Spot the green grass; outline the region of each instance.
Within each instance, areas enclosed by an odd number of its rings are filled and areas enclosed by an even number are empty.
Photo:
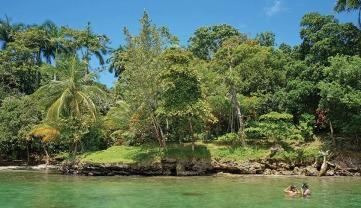
[[[260,159],[267,157],[269,154],[269,150],[255,147],[241,147],[221,146],[213,144],[207,144],[207,147],[210,152],[212,158],[221,161],[233,161],[240,162],[249,160]]]
[[[187,160],[192,158],[205,159],[215,159],[219,161],[233,161],[238,162],[261,159],[268,157],[270,153],[269,148],[263,147],[248,146],[246,147],[236,147],[212,144],[197,143],[195,151],[192,152],[190,143],[181,145],[177,144],[168,144],[167,149],[162,151],[156,145],[136,146],[114,146],[105,150],[83,154],[79,157],[82,162],[99,163],[123,163],[127,164],[134,163],[144,163],[160,161],[163,158],[170,158],[180,160]],[[275,159],[284,160],[292,160],[312,158],[317,154],[321,146],[321,142],[314,142],[302,146],[297,149],[290,150],[278,153],[274,157]]]
[[[104,150],[90,153],[86,153],[80,156],[81,161],[85,162],[98,163],[128,163],[145,162],[149,162],[154,161],[160,159],[160,153],[159,148],[151,147],[129,146],[114,146]]]
[[[318,140],[298,146],[294,147],[290,150],[277,153],[274,157],[276,159],[287,161],[294,161],[296,160],[301,161],[312,160],[317,156],[319,155],[319,151],[322,150],[323,144],[323,143]]]

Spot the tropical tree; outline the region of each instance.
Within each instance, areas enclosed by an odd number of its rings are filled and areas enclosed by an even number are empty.
[[[255,40],[262,46],[274,46],[275,44],[275,34],[272,32],[264,32],[257,34]]]
[[[72,41],[70,40],[65,39],[63,29],[58,27],[55,23],[49,20],[48,20],[38,27],[45,31],[46,36],[48,39],[47,45],[43,45],[42,50],[43,56],[48,64],[52,62],[52,60],[55,60],[57,54],[61,55],[62,54],[70,54],[70,49],[66,48],[67,42]]]
[[[168,29],[164,27],[158,27],[152,24],[147,12],[144,12],[144,14],[140,21],[141,25],[141,29],[138,36],[132,36],[125,27],[124,32],[127,43],[124,47],[121,58],[125,58],[126,61],[120,60],[113,60],[121,62],[125,70],[117,83],[118,93],[131,108],[132,116],[134,121],[133,124],[138,130],[138,135],[142,137],[150,134],[150,137],[157,139],[161,147],[165,147],[165,137],[162,125],[160,120],[157,116],[155,112],[159,105],[160,97],[160,79],[161,65],[158,58],[160,56],[164,49],[174,45],[178,40],[170,34]],[[152,128],[154,131],[149,132]]]
[[[41,144],[42,142],[43,149],[45,153],[46,157],[46,166],[48,165],[50,161],[50,157],[48,151],[48,145],[50,142],[55,140],[60,137],[60,133],[58,129],[48,126],[40,125],[31,130],[31,131],[28,136],[28,140],[35,138],[36,139],[40,140]]]
[[[92,56],[94,55],[102,66],[105,62],[103,57],[108,51],[107,44],[109,40],[107,36],[95,34],[92,30],[89,22],[84,30],[78,30],[67,27],[63,27],[61,30],[65,38],[66,39],[71,41],[65,41],[64,45],[68,50],[74,54],[80,54],[82,60],[88,67]],[[89,74],[89,69],[87,71]]]
[[[195,56],[201,59],[208,60],[212,58],[213,56],[221,46],[224,41],[233,36],[237,36],[243,39],[247,39],[245,35],[240,33],[237,29],[229,25],[225,24],[216,25],[207,27],[201,27],[196,30],[193,35],[189,40],[190,46],[189,44],[189,48]]]
[[[164,88],[162,92],[162,103],[157,110],[158,114],[163,114],[167,119],[167,130],[171,129],[176,132],[180,130],[183,132],[189,132],[192,142],[192,149],[194,152],[195,144],[195,132],[197,132],[195,127],[197,123],[205,123],[214,121],[213,115],[211,115],[210,110],[203,97],[202,91],[199,79],[192,66],[193,57],[191,52],[176,48],[172,48],[165,51],[161,56],[162,64],[164,67],[162,73],[162,84]],[[177,134],[177,137],[184,137],[187,133]],[[189,124],[184,129],[183,123]]]
[[[16,32],[21,30],[25,26],[22,24],[12,24],[10,18],[6,16],[5,17],[4,19],[0,19],[0,40],[2,43],[1,49],[6,49],[7,46],[9,42],[13,42],[14,40],[14,35]]]
[[[0,156],[2,153],[5,158],[14,159],[18,159],[26,157],[27,144],[26,139],[28,134],[36,125],[40,124],[43,115],[43,111],[36,101],[29,96],[10,96],[5,98],[0,106]]]
[[[119,77],[121,74],[121,73],[125,71],[125,63],[128,59],[127,58],[127,54],[125,50],[121,45],[118,49],[111,51],[111,56],[107,61],[109,64],[110,62],[109,68],[109,72],[114,74],[115,77]]]
[[[358,9],[358,23],[360,30],[361,28],[361,1],[359,0],[337,0],[336,2],[335,11],[340,12],[346,11],[349,12],[355,10],[357,11]]]
[[[98,112],[97,107],[102,103],[106,103],[107,99],[107,95],[105,91],[94,83],[89,76],[84,76],[87,71],[86,65],[79,62],[78,58],[72,57],[74,58],[65,58],[55,66],[58,69],[65,72],[65,77],[59,81],[54,80],[43,86],[36,91],[33,96],[37,97],[41,103],[47,107],[47,112],[45,122],[51,124],[58,120],[63,119],[76,120],[80,128],[83,128],[96,121]],[[81,136],[80,131],[73,134],[74,153],[77,153],[77,145],[81,143]]]
[[[331,15],[324,16],[317,13],[309,13],[302,18],[301,25],[301,31],[300,33],[302,41],[300,51],[301,49],[302,58],[311,63],[319,63],[327,66],[329,57],[339,54],[348,55],[360,55],[361,47],[361,31],[351,23],[341,23]]]
[[[251,96],[256,93],[263,95],[273,93],[285,84],[285,76],[284,69],[285,57],[281,54],[269,47],[260,46],[257,42],[251,41],[242,42],[242,40],[235,38],[229,38],[217,52],[213,60],[213,69],[218,72],[220,77],[222,77],[227,88],[227,95],[231,106],[229,114],[229,128],[231,132],[238,132],[239,138],[243,138],[245,125],[244,114],[243,116],[244,110],[241,109],[240,100],[244,96]]]
[[[331,65],[323,70],[325,75],[325,79],[319,83],[321,100],[320,101],[320,107],[326,111],[329,125],[336,133],[342,133],[351,135],[356,138],[361,135],[360,127],[361,123],[361,82],[359,78],[361,75],[361,58],[357,56],[350,57],[346,56],[337,56],[330,59]]]

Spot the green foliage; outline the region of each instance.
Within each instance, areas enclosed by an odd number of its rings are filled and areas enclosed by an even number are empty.
[[[361,58],[357,56],[350,57],[346,56],[337,56],[330,59],[331,66],[324,69],[324,73],[327,78],[319,84],[321,98],[320,103],[320,107],[328,111],[328,119],[332,122],[335,129],[341,132],[357,135],[361,133],[355,126],[360,125],[361,95],[361,82],[359,78],[361,75]]]
[[[246,39],[245,35],[241,34],[238,30],[229,25],[221,24],[222,25],[217,25],[206,27],[201,27],[196,30],[193,36],[189,39],[190,45],[190,51],[192,51],[195,56],[201,59],[207,60],[212,58],[213,56],[221,46],[224,41],[231,37],[237,36],[243,38],[241,39]]]
[[[224,24],[198,28],[189,41],[189,47],[179,47],[177,38],[165,27],[158,27],[152,23],[148,13],[144,11],[138,34],[133,35],[124,27],[125,44],[114,50],[108,60],[110,72],[114,72],[118,80],[112,90],[96,82],[96,74],[89,64],[95,57],[104,65],[104,56],[108,51],[108,37],[93,32],[90,23],[83,29],[60,27],[48,20],[40,25],[27,26],[20,24],[14,24],[7,18],[0,20],[0,39],[2,46],[0,53],[0,153],[24,158],[27,145],[33,151],[39,151],[40,140],[25,141],[26,137],[40,137],[55,152],[71,149],[75,150],[91,151],[122,144],[135,147],[121,147],[106,157],[105,161],[139,161],[148,156],[152,159],[167,156],[185,159],[195,156],[221,159],[240,160],[252,158],[261,158],[268,154],[267,150],[252,145],[273,143],[304,145],[305,151],[291,148],[280,154],[279,158],[303,158],[307,153],[308,145],[301,142],[310,142],[314,137],[314,127],[321,134],[331,122],[335,132],[360,137],[361,113],[361,62],[360,58],[361,44],[360,30],[350,23],[340,23],[334,16],[315,13],[306,14],[301,21],[301,44],[292,46],[285,44],[275,47],[275,35],[271,32],[258,33],[254,39],[250,39],[231,26]],[[360,2],[339,0],[336,5],[336,11],[360,10]],[[119,151],[134,151],[131,155],[112,160]],[[155,139],[164,150],[160,151],[155,147],[144,147],[148,143],[152,143]],[[189,142],[193,143],[194,153],[190,145],[178,146],[171,142]],[[195,143],[201,139],[208,142],[207,147]],[[241,146],[245,141],[250,142],[251,147]],[[60,138],[55,140],[49,139],[49,135]],[[211,143],[214,138],[216,144]]]
[[[184,145],[170,144],[166,150],[160,150],[159,147],[153,145],[133,146],[114,146],[102,151],[87,153],[80,156],[81,161],[85,162],[109,164],[112,163],[122,163],[129,164],[137,162],[142,163],[151,163],[159,161],[164,158],[170,158],[180,160],[189,160],[192,158],[207,160],[213,159],[219,161],[235,161],[240,162],[254,159],[265,158],[269,155],[269,150],[255,147],[236,147],[220,146],[213,144],[198,144],[193,152],[190,145]]]
[[[66,75],[63,80],[56,80],[49,82],[49,84],[43,86],[35,92],[32,96],[40,100],[43,105],[47,108],[47,115],[46,119],[51,121],[60,118],[74,117],[79,118],[86,114],[96,120],[97,109],[95,103],[95,99],[97,99],[99,103],[105,103],[107,100],[107,94],[100,88],[92,82],[90,75],[86,73],[86,69],[84,65],[78,62],[77,58],[65,58],[59,66],[60,70],[65,70]]]
[[[215,69],[224,76],[228,85],[235,85],[240,93],[244,95],[250,95],[250,93],[264,90],[265,92],[269,91],[271,92],[275,91],[278,86],[283,86],[285,82],[284,65],[286,60],[283,54],[275,52],[270,48],[257,45],[247,44],[241,44],[233,47],[225,46],[219,50],[215,57]]]
[[[270,47],[275,45],[275,34],[272,32],[264,32],[257,34],[255,40],[262,46]]]
[[[306,140],[306,139],[310,139],[312,138],[314,134],[315,120],[315,116],[310,114],[302,114],[300,117],[299,123],[297,127],[301,132],[302,137]]]
[[[174,116],[178,115],[183,116],[191,113],[190,111],[193,105],[197,103],[201,99],[202,95],[200,84],[197,76],[190,67],[190,62],[192,58],[192,54],[188,52],[184,51],[180,49],[171,49],[166,51],[162,54],[162,58],[164,63],[164,69],[162,73],[162,82],[164,87],[164,91],[162,94],[162,99],[164,103],[164,109],[169,116]]]
[[[249,138],[264,138],[268,139],[273,142],[278,142],[293,139],[299,140],[303,138],[299,129],[292,123],[293,117],[291,114],[274,112],[270,112],[270,113],[259,116],[259,121],[256,121],[250,124],[245,130],[246,133]]]
[[[28,134],[34,126],[40,123],[42,118],[43,113],[36,103],[28,97],[9,97],[4,99],[0,108],[0,153],[8,156],[12,155],[15,158],[24,156],[27,145],[26,139]]]
[[[265,97],[256,95],[252,95],[254,96],[239,96],[238,100],[239,100],[241,108],[245,116],[249,119],[254,119],[258,118],[258,115],[262,113],[264,109]]]
[[[165,146],[165,137],[163,133],[162,122],[156,112],[160,105],[161,95],[161,75],[164,64],[162,62],[161,55],[163,51],[177,43],[177,38],[170,34],[169,30],[164,27],[158,27],[152,24],[148,14],[144,12],[143,16],[140,20],[141,28],[138,36],[131,35],[126,27],[124,30],[127,42],[125,47],[126,49],[122,54],[122,58],[125,57],[126,62],[121,61],[122,66],[125,70],[117,83],[118,95],[129,105],[131,114],[134,120],[130,125],[131,132],[140,137],[145,137],[156,138],[159,142],[161,146]]]
[[[300,34],[303,41],[301,45],[301,50],[304,58],[312,63],[316,63],[327,64],[328,58],[334,56],[338,54],[351,55],[360,55],[361,47],[361,31],[351,23],[344,23],[346,24],[339,23],[337,19],[330,15],[326,16],[323,16],[318,13],[309,13],[304,16],[301,22],[301,26],[302,28]]]
[[[216,138],[215,142],[216,144],[225,145],[230,145],[234,146],[236,145],[240,145],[241,143],[239,136],[235,133],[229,133],[227,134],[226,134]]]
[[[356,10],[356,11],[358,10],[359,11],[358,20],[358,24],[361,29],[361,1],[359,0],[337,0],[336,3],[334,10],[337,12],[341,12],[346,11],[348,12]]]

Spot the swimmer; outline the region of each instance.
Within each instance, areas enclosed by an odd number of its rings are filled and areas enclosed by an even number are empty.
[[[297,186],[291,185],[289,186],[285,189],[284,188],[284,192],[290,196],[295,196],[301,193],[296,187]]]
[[[305,196],[310,196],[311,194],[311,192],[308,185],[309,184],[303,183],[301,189],[302,196],[307,197]]]

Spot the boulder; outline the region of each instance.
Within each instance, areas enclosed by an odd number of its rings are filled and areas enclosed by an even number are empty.
[[[335,171],[333,170],[329,170],[326,172],[326,176],[334,176],[335,175]]]
[[[318,175],[318,171],[315,167],[311,166],[307,166],[304,170],[305,171],[305,175],[308,176],[316,176]]]

